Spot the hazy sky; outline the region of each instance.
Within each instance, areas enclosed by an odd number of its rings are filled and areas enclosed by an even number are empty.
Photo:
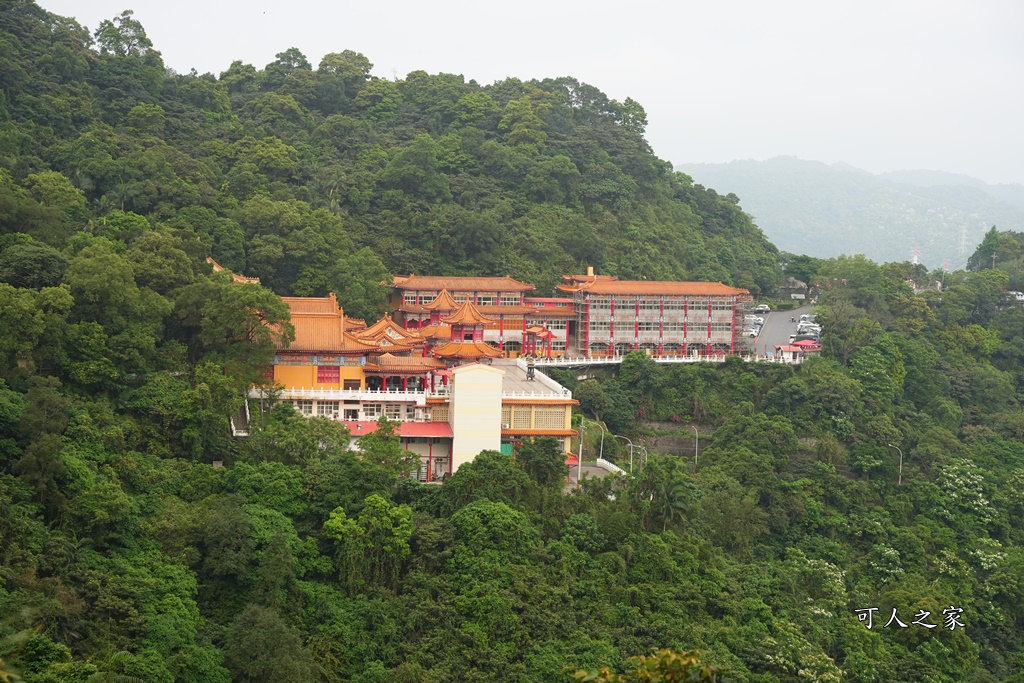
[[[388,2],[326,2],[314,0],[224,2],[189,0],[37,0],[46,10],[76,18],[90,29],[130,7],[171,69],[222,73],[235,58],[262,68],[287,47],[298,47],[315,67],[325,53],[351,49],[365,54],[375,65],[373,74],[394,79],[414,70],[455,73],[485,84],[511,76],[525,80],[569,75],[596,86],[614,99],[634,98],[646,108],[649,121],[647,136],[658,156],[676,163],[717,162],[788,155],[828,162],[844,161],[872,172],[924,168],[969,174],[992,183],[1024,181],[1024,2],[1020,0],[674,0],[623,2],[560,0],[510,2],[395,0]]]

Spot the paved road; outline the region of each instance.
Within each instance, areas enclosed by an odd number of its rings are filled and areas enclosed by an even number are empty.
[[[758,337],[750,340],[750,348],[759,355],[774,353],[774,346],[788,344],[790,335],[796,333],[796,323],[790,322],[791,316],[799,320],[800,315],[813,313],[813,306],[806,305],[790,311],[772,312],[761,316],[765,318],[765,323]]]

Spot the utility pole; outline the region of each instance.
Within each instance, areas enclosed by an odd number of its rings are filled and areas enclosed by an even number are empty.
[[[582,474],[582,464],[584,445],[584,436],[585,420],[581,418],[580,427],[580,445],[578,457],[577,489],[580,489]]]

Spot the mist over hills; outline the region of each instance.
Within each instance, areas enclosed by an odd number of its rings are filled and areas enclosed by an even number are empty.
[[[861,253],[878,262],[911,260],[916,246],[920,261],[932,269],[942,267],[948,258],[950,268],[961,268],[989,228],[995,225],[1002,230],[1024,230],[1024,184],[991,185],[970,176],[930,170],[912,170],[875,174],[844,163],[829,164],[790,157],[778,157],[764,161],[740,160],[722,164],[681,164],[674,166],[699,183],[724,194],[733,193],[765,234],[780,250],[822,257]]]

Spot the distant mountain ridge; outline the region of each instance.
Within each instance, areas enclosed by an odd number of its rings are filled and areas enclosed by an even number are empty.
[[[967,175],[927,170],[912,170],[873,174],[845,163],[828,164],[791,157],[777,157],[765,161],[741,160],[723,164],[681,164],[674,167],[692,177],[694,182],[740,198],[740,204],[773,243],[785,251],[821,257],[861,253],[878,262],[911,260],[916,246],[920,261],[930,268],[942,267],[947,258],[952,269],[962,267],[989,228],[995,225],[1002,230],[1024,230],[1024,184],[991,185]]]

